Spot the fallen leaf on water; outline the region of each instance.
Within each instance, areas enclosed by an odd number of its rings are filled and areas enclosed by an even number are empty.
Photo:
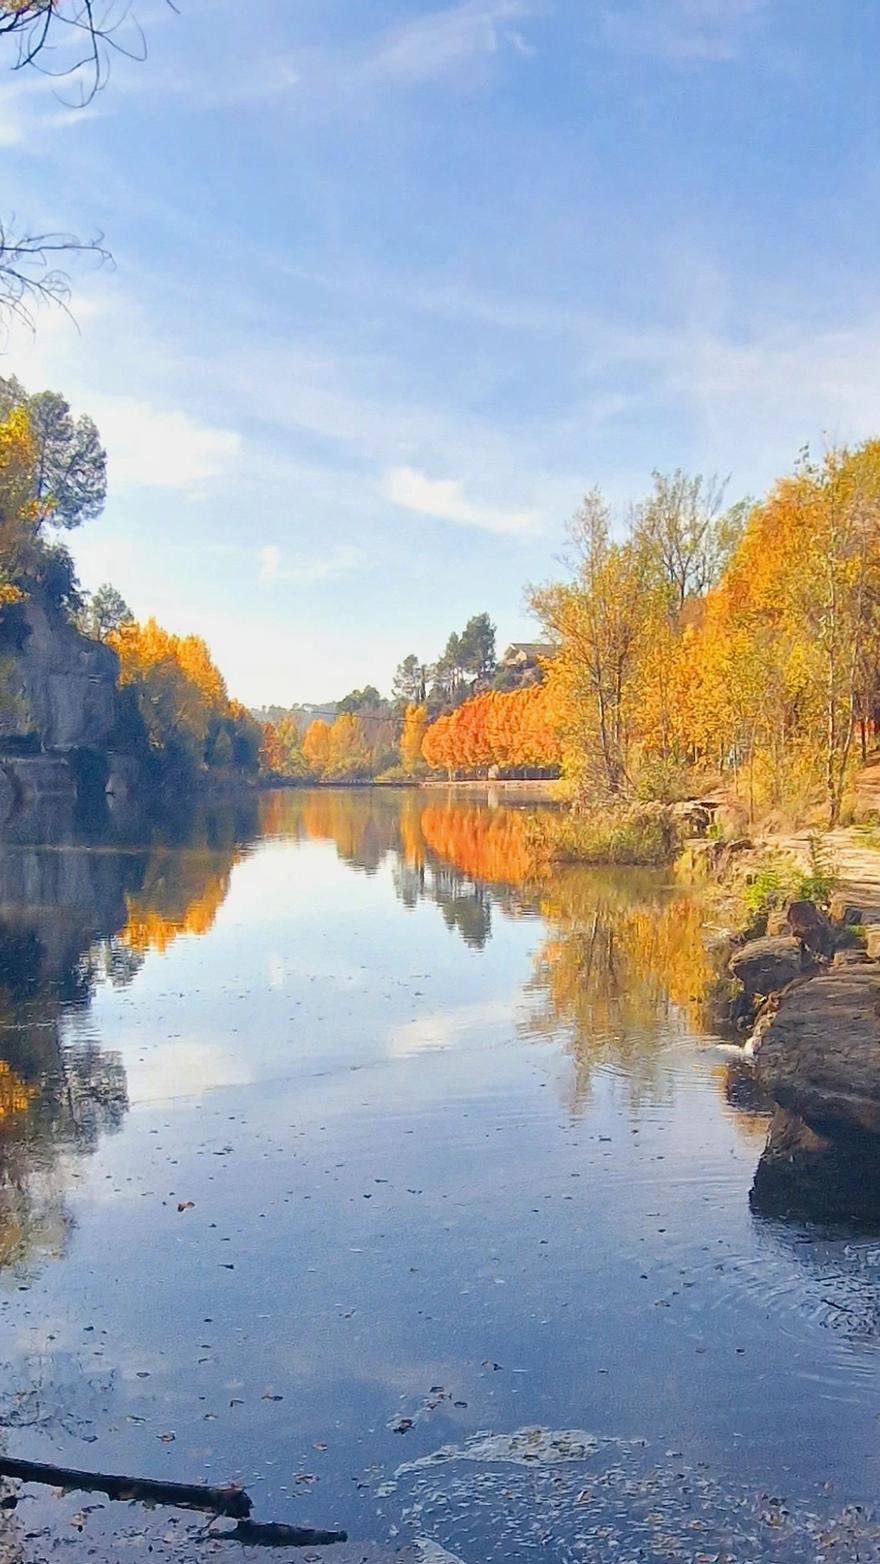
[[[194,1208],[194,1202],[190,1200],[186,1200],[178,1203],[177,1208],[179,1214],[187,1210]]]

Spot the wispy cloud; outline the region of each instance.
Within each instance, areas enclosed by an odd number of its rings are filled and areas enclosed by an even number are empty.
[[[468,61],[497,54],[506,42],[521,54],[531,52],[521,33],[511,31],[504,25],[534,13],[534,5],[525,0],[466,0],[462,4],[428,13],[415,20],[398,26],[386,34],[368,62],[368,73],[382,79],[416,83],[437,78],[454,71]]]
[[[277,582],[302,583],[323,581],[363,569],[367,562],[367,555],[365,550],[355,545],[336,545],[325,554],[308,557],[302,556],[292,556],[286,559],[278,545],[269,544],[262,547],[258,556],[259,581],[267,586]]]
[[[471,501],[465,496],[461,483],[455,480],[432,479],[413,467],[394,467],[386,473],[383,480],[383,492],[393,503],[406,510],[465,526],[500,534],[522,535],[532,531],[535,521],[534,512],[513,511]]]
[[[44,77],[37,75],[23,78],[12,85],[0,88],[0,148],[18,146],[26,147],[29,153],[45,153],[49,150],[44,144],[46,131],[54,129],[68,130],[85,125],[99,116],[100,110],[94,104],[77,109],[66,103],[51,88]]]
[[[700,61],[725,61],[735,59],[768,11],[768,0],[615,0],[605,8],[603,27],[607,41],[619,49],[682,64]]]

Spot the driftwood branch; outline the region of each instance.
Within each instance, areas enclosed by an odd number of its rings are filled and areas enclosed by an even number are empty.
[[[252,1510],[252,1501],[243,1489],[234,1485],[219,1487],[112,1475],[0,1456],[0,1476],[87,1492],[101,1492],[113,1499],[146,1501],[175,1507],[207,1511],[245,1521]]]
[[[346,1542],[348,1538],[346,1531],[324,1530],[280,1523],[260,1523],[241,1519],[233,1531],[224,1534],[226,1540],[237,1541],[250,1546],[283,1547],[300,1547],[329,1545]]]

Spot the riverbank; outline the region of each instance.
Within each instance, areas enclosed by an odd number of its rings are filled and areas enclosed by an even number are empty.
[[[565,786],[559,779],[482,779],[450,780],[438,777],[393,777],[334,779],[294,778],[265,775],[258,779],[256,785],[260,790],[297,789],[362,792],[369,789],[420,791],[458,795],[464,797],[489,797],[496,800],[510,799],[539,804],[545,803],[560,804],[565,803]]]
[[[880,846],[873,827],[849,826],[822,835],[768,833],[726,844],[704,839],[686,843],[676,869],[686,879],[702,878],[716,925],[728,925],[729,1020],[742,1038],[742,1057],[775,1107],[751,1198],[764,1214],[877,1223],[880,1182]]]

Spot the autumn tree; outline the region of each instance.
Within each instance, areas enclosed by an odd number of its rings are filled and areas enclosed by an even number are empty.
[[[311,722],[304,733],[302,746],[304,758],[311,773],[317,776],[322,775],[328,763],[330,751],[329,739],[330,725],[322,719],[318,718]]]
[[[129,618],[108,634],[107,641],[119,656],[124,711],[123,734],[128,747],[139,748],[163,771],[174,770],[192,773],[204,768],[254,770],[257,766],[260,741],[260,727],[241,704],[229,699],[224,681],[203,640],[195,635],[177,637],[151,619],[142,625]]]
[[[328,731],[328,750],[324,773],[325,779],[346,780],[358,780],[370,774],[371,758],[362,721],[359,716],[350,712],[340,711]]]
[[[15,377],[0,378],[0,417],[20,407],[27,415],[33,443],[32,496],[40,520],[68,530],[101,514],[106,498],[106,456],[94,421],[86,415],[74,418],[69,403],[60,393],[49,391],[28,393]]]
[[[26,410],[21,406],[10,409],[0,421],[0,575],[7,586],[15,585],[19,565],[36,536],[39,523],[33,492],[36,449],[32,428]]]
[[[632,536],[620,543],[611,540],[610,513],[598,489],[589,493],[569,528],[574,549],[573,580],[531,590],[531,604],[556,649],[547,676],[548,691],[557,711],[567,774],[581,796],[595,792],[610,798],[625,796],[634,787],[630,767],[637,713],[639,658],[646,639],[646,627],[662,607],[661,585],[653,553]]]
[[[407,775],[415,774],[422,762],[422,747],[427,725],[427,709],[425,705],[410,703],[405,709],[399,747],[400,753],[400,762]]]
[[[703,596],[718,580],[741,534],[747,508],[744,502],[725,509],[724,502],[727,484],[716,477],[705,478],[701,475],[688,475],[678,468],[671,476],[654,471],[652,492],[645,501],[635,508],[633,534],[636,546],[655,554],[662,574],[669,584],[673,609],[680,612],[689,598]]]
[[[484,691],[471,697],[449,713],[442,714],[426,729],[422,743],[422,757],[430,767],[449,772],[485,772],[494,767],[509,771],[545,772],[559,765],[560,751],[548,689],[543,685],[532,685],[510,692]]]

